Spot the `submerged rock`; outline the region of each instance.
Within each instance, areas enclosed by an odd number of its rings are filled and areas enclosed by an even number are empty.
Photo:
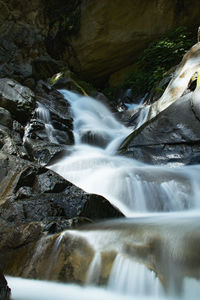
[[[145,270],[153,270],[152,277],[158,277],[164,286],[165,291],[170,292],[175,287],[177,292],[181,294],[183,280],[188,277],[192,278],[199,279],[200,260],[197,254],[200,248],[199,237],[199,216],[174,215],[155,216],[146,218],[126,219],[115,221],[109,221],[105,223],[93,224],[77,230],[67,230],[59,234],[45,236],[41,234],[37,243],[34,242],[34,231],[40,232],[40,226],[33,223],[28,226],[23,226],[10,230],[10,234],[7,237],[7,251],[0,251],[0,256],[3,260],[4,269],[11,275],[14,275],[31,278],[47,279],[82,284],[87,283],[94,284],[90,279],[96,280],[95,284],[104,285],[108,282],[114,262],[120,256],[125,260],[123,264],[119,265],[119,271],[124,280],[132,280],[133,276],[138,269],[134,269],[136,262],[142,267],[143,273],[136,273],[136,276],[144,275]],[[127,268],[130,264],[133,268],[129,274]],[[18,247],[14,248],[15,243]]]

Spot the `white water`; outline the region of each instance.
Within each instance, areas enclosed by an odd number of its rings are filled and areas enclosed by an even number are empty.
[[[123,295],[113,291],[107,290],[102,288],[88,287],[81,287],[77,285],[56,283],[44,281],[17,278],[11,277],[7,277],[8,283],[12,291],[12,299],[15,300],[95,300],[102,300],[106,299],[113,300],[151,300],[158,299],[154,296],[149,295],[132,297],[134,296],[123,294]],[[197,280],[191,279],[186,278],[184,284],[184,294],[186,295],[181,298],[183,300],[198,300],[200,292],[200,285]],[[160,296],[158,300],[172,300],[181,299],[173,296],[170,297]]]
[[[109,279],[108,284],[108,289],[127,295],[137,296],[141,296],[148,295],[148,297],[152,297],[155,299],[157,299],[164,295],[164,292],[161,284],[158,278],[156,278],[155,273],[151,271],[144,265],[134,261],[128,258],[121,254],[118,254],[114,262]]]
[[[193,46],[185,55],[181,63],[177,69],[174,75],[163,94],[160,99],[155,102],[151,105],[145,107],[141,112],[138,123],[136,127],[137,128],[141,127],[145,122],[150,120],[156,116],[162,111],[168,107],[179,98],[183,95],[184,91],[188,88],[190,81],[195,74],[199,74],[200,70],[200,57],[199,52],[200,48],[200,44],[199,42]]]
[[[38,119],[42,121],[44,123],[45,129],[49,142],[58,144],[58,142],[56,138],[56,132],[54,128],[51,123],[51,116],[49,110],[43,105],[39,102],[37,102],[36,114],[37,114]]]
[[[144,164],[135,160],[115,155],[116,150],[130,131],[116,120],[106,107],[97,101],[89,97],[84,97],[68,91],[62,90],[63,94],[70,103],[74,121],[75,146],[72,147],[71,155],[65,157],[57,163],[49,167],[70,181],[88,192],[102,195],[127,216],[163,212],[171,212],[179,211],[200,210],[200,189],[199,166],[181,167],[172,168],[164,166],[157,167]],[[164,291],[158,278],[147,267],[124,256],[124,245],[128,245],[130,239],[137,241],[136,237],[131,232],[124,238],[123,233],[114,234],[111,229],[104,240],[98,232],[72,233],[86,235],[86,239],[91,241],[96,253],[88,269],[86,285],[98,284],[102,267],[101,254],[99,250],[103,251],[106,243],[110,243],[110,248],[118,253],[114,262],[107,287],[103,289],[88,287],[82,288],[76,285],[66,285],[37,281],[8,278],[9,285],[12,289],[14,300],[43,300],[48,299],[67,300],[91,300],[101,300],[107,297],[111,300],[148,299],[176,299],[172,297],[164,297]],[[198,280],[184,278],[181,289],[181,299],[199,299],[200,285]],[[175,257],[182,253],[178,250],[185,248],[184,239],[180,233],[179,238],[175,237],[171,240],[172,235],[166,235],[164,241],[163,248],[168,248]],[[45,124],[46,131],[50,141],[55,142],[50,116],[40,105],[38,111],[39,116]],[[60,244],[64,237],[62,233],[56,242],[53,252],[57,251],[49,267],[50,271],[56,263],[56,258]],[[169,265],[170,271],[176,273],[176,266]],[[161,214],[155,214],[154,218],[159,221]],[[147,234],[147,229],[144,235],[144,242]],[[125,243],[119,244],[125,238]],[[172,279],[176,278],[172,272]],[[164,236],[167,233],[163,231]],[[35,261],[37,254],[33,259]]]
[[[90,287],[81,287],[77,285],[68,284],[62,284],[50,282],[35,280],[31,280],[9,277],[7,277],[8,283],[12,290],[12,299],[17,300],[95,300],[102,300],[106,299],[113,300],[133,300],[133,297],[124,295],[124,296],[117,293],[100,288]],[[138,297],[137,300],[154,300],[154,297]]]
[[[88,272],[85,284],[88,285],[98,285],[100,276],[101,270],[102,265],[101,254],[100,252],[96,252],[88,270]]]
[[[75,144],[71,155],[65,157],[55,164],[49,167],[50,168],[87,192],[102,195],[127,216],[130,217],[138,213],[165,211],[180,211],[200,208],[200,198],[199,200],[200,187],[199,166],[192,166],[172,168],[164,166],[151,166],[125,157],[114,155],[119,145],[131,131],[118,122],[107,108],[97,101],[89,97],[82,96],[62,89],[63,94],[70,103],[72,112],[74,119],[74,126]],[[95,139],[98,135],[103,142],[101,146],[93,146],[82,142],[82,138],[89,132]]]
[[[114,154],[122,141],[131,131],[114,119],[113,115],[99,102],[91,98],[78,95],[68,91],[62,90],[63,95],[70,102],[74,121],[75,144],[71,155],[63,158],[50,168],[89,193],[94,193],[102,195],[127,216],[149,215],[149,213],[154,212],[154,218],[159,221],[162,216],[158,212],[168,212],[169,218],[178,210],[177,219],[185,210],[190,218],[194,211],[199,216],[200,201],[199,197],[200,187],[199,166],[179,166],[171,168],[167,166],[152,166]],[[125,258],[119,242],[113,240],[114,236],[112,230],[105,239],[113,244],[112,248],[118,251],[110,276],[107,289],[120,293],[123,300],[126,295],[131,295],[138,299],[142,297],[162,299],[165,291],[155,273],[149,270],[145,265],[134,262],[129,258]],[[86,232],[86,240],[95,239],[90,242],[97,250],[88,272],[87,284],[98,283],[101,270],[101,258],[99,250],[103,251],[106,241],[102,241],[102,235],[97,236]],[[181,299],[189,299],[188,295],[193,294],[193,299],[197,299],[199,288],[199,281],[191,280],[185,278],[179,291]],[[175,237],[171,241],[172,235],[167,236],[162,248],[168,247],[173,254],[178,257],[181,253],[180,249],[184,246],[184,227],[183,234],[179,232],[179,238]],[[177,268],[166,261],[169,266],[169,273],[172,272],[170,286],[172,294],[176,295],[176,284],[174,280]],[[97,145],[91,145],[97,136],[99,137]],[[82,139],[88,133],[93,139]],[[130,239],[135,239],[130,234]]]

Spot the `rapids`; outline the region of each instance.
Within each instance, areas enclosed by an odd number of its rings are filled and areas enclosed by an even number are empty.
[[[86,241],[89,248],[93,250],[94,254],[86,273],[85,286],[48,282],[7,277],[8,283],[12,289],[13,300],[43,300],[48,299],[67,300],[91,299],[102,300],[108,297],[112,300],[124,300],[135,299],[139,300],[166,299],[170,300],[175,299],[199,299],[200,287],[200,263],[199,258],[200,242],[200,179],[199,175],[200,166],[153,166],[115,154],[121,142],[130,134],[131,129],[127,128],[115,119],[110,111],[101,102],[86,96],[82,96],[67,90],[60,90],[71,106],[71,112],[74,119],[74,129],[75,145],[70,148],[67,155],[48,167],[84,190],[90,193],[100,194],[106,198],[128,218],[106,222],[78,230],[67,230],[58,235],[47,237],[40,240],[28,267],[26,277],[31,273],[31,269],[36,269],[41,257],[45,257],[46,253],[50,253],[48,267],[45,273],[53,273],[64,250],[69,241],[73,242],[82,258],[87,254],[78,247],[80,241]],[[51,123],[51,116],[39,103],[37,113],[44,123],[50,142],[57,143]],[[107,280],[102,281],[107,261],[111,266]],[[51,252],[47,249],[49,240],[54,245]]]
[[[150,212],[182,211],[186,210],[199,209],[200,205],[199,192],[200,194],[200,179],[198,175],[200,170],[200,166],[191,166],[171,168],[170,166],[151,166],[138,161],[121,156],[115,155],[120,144],[130,132],[131,130],[118,122],[110,111],[101,103],[89,97],[79,95],[69,91],[61,90],[66,99],[70,102],[72,114],[74,119],[74,125],[75,145],[72,149],[72,154],[63,158],[49,168],[53,170],[71,182],[80,187],[87,192],[102,195],[107,199],[127,217],[132,217],[139,213],[142,214]],[[98,138],[99,146],[93,145]]]

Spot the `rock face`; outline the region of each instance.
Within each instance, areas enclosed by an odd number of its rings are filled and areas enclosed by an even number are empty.
[[[0,106],[8,110],[15,116],[16,120],[20,121],[22,124],[26,122],[34,106],[34,93],[28,88],[21,85],[17,82],[7,78],[2,78],[4,79],[0,79]]]
[[[69,145],[73,144],[74,140],[72,131],[73,127],[68,104],[61,94],[43,81],[39,81],[34,91],[35,92],[13,80],[4,78],[0,80],[0,131],[0,247],[0,266],[4,272],[14,275],[22,275],[25,264],[30,260],[31,255],[34,255],[35,247],[41,237],[60,232],[66,229],[73,228],[92,221],[105,218],[122,216],[123,215],[101,196],[88,194],[52,171],[47,169],[45,165],[64,153],[70,153]],[[0,299],[7,300],[10,292],[4,288],[0,277]]]
[[[1,65],[0,70],[1,77],[9,77],[17,79],[18,81],[22,81],[32,75],[32,61],[39,55],[45,55],[44,40],[45,30],[42,0],[35,0],[30,7],[28,0],[24,2],[20,1],[16,2],[11,0],[8,1],[1,1],[0,6],[0,61]]]
[[[64,150],[66,145],[72,145],[74,142],[74,138],[72,130],[73,128],[72,120],[69,109],[69,105],[62,95],[43,81],[39,81],[36,87],[35,91],[36,107],[32,114],[28,124],[25,129],[24,144],[28,153],[30,160],[34,160],[41,164],[46,165],[51,159],[54,155]]]
[[[121,152],[126,155],[133,158],[138,159],[147,163],[160,164],[195,164],[200,162],[200,154],[199,147],[200,137],[199,130],[200,126],[199,103],[200,95],[198,89],[180,98],[165,110],[158,115],[154,120],[152,120],[142,129],[132,133],[121,146]]]
[[[133,64],[140,53],[150,42],[176,27],[184,25],[198,24],[200,10],[198,0],[189,1],[185,0],[168,1],[156,0],[148,2],[144,0],[125,0],[122,5],[121,1],[91,0],[50,1],[34,0],[31,7],[27,1],[2,0],[0,4],[0,76],[12,78],[25,85],[33,87],[37,79],[46,79],[59,71],[64,66],[70,66],[71,70],[80,74],[88,80],[98,82],[106,79],[112,74]]]
[[[81,3],[81,17],[80,30],[76,36],[72,36],[71,45],[75,53],[79,66],[78,66],[69,58],[70,65],[76,69],[86,78],[90,80],[105,80],[110,74],[134,63],[139,53],[146,47],[148,43],[176,27],[183,25],[198,24],[199,20],[198,16],[200,11],[198,0],[190,2],[186,0],[182,1],[171,1],[155,0],[151,1],[139,0],[125,0],[124,2],[113,0],[108,1],[106,0],[99,1],[83,0]]]
[[[1,170],[0,193],[1,197],[0,208],[0,215],[3,220],[7,222],[14,222],[16,225],[24,222],[41,221],[50,221],[66,219],[70,219],[74,217],[82,216],[94,219],[105,217],[122,215],[110,207],[110,211],[106,200],[102,197],[88,194],[83,191],[53,172],[45,168],[39,167],[24,160],[20,159],[2,153],[0,154]]]

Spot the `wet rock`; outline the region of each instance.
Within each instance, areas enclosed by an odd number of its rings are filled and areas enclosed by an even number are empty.
[[[200,139],[200,121],[198,117],[199,111],[199,102],[195,99],[200,99],[198,90],[193,93],[190,93],[180,98],[142,128],[131,134],[121,145],[121,152],[125,155],[148,163],[159,164],[180,164],[182,165],[199,163],[200,159],[199,143]]]
[[[66,153],[67,151],[68,150],[65,151],[66,146],[64,145],[55,144],[51,143],[48,143],[42,140],[38,141],[33,138],[31,140],[29,137],[29,139],[25,141],[25,146],[29,156],[29,159],[38,162],[41,166],[45,166],[56,158],[57,158],[61,155],[62,157],[62,153]]]
[[[69,109],[69,104],[59,92],[46,83],[42,81],[40,81],[37,86],[35,91],[37,104],[36,103],[36,108],[33,112],[29,123],[26,127],[25,135],[24,140],[24,144],[31,160],[34,160],[38,162],[43,165],[47,164],[53,157],[53,156],[65,149],[65,145],[72,145],[74,142],[73,132],[72,131],[73,127],[72,120]]]
[[[110,140],[111,139],[109,134],[105,133],[88,131],[87,132],[83,132],[81,137],[81,141],[84,143],[96,146],[102,147],[102,148],[106,146]]]
[[[1,150],[6,153],[10,154],[15,155],[19,154],[18,151],[17,145],[15,143],[12,136],[12,131],[5,127],[0,125],[0,150]]]
[[[78,228],[84,225],[92,223],[92,222],[89,218],[83,217],[76,217],[71,219],[65,220],[56,220],[49,222],[43,222],[44,226],[44,231],[48,232],[48,234],[52,234],[59,233],[65,230],[70,229]]]
[[[13,118],[23,124],[27,121],[32,110],[34,106],[34,93],[28,88],[23,86],[15,81],[12,80],[7,78],[4,78],[0,79],[0,106],[7,110],[12,114]]]
[[[26,222],[39,221],[64,220],[76,217],[85,217],[93,220],[118,216],[121,216],[121,213],[110,205],[107,200],[100,196],[88,194],[64,179],[50,170],[38,166],[16,157],[0,153],[0,197],[0,215],[2,220],[9,223],[20,224]]]
[[[0,108],[0,124],[6,127],[11,128],[12,128],[12,125],[13,121],[11,115],[9,111],[1,107]]]
[[[95,224],[76,230],[67,230],[59,234],[47,235],[41,234],[41,225],[33,223],[27,226],[19,226],[19,228],[10,228],[9,234],[6,234],[7,242],[7,251],[1,252],[2,246],[0,239],[0,258],[3,262],[4,270],[13,275],[31,278],[56,280],[57,281],[72,282],[84,284],[88,277],[89,268],[94,261],[100,261],[99,276],[99,283],[103,284],[107,283],[115,258],[123,257],[127,263],[136,262],[143,264],[157,275],[159,279],[163,282],[166,290],[170,287],[171,280],[176,283],[180,284],[185,277],[199,279],[200,260],[198,255],[200,247],[199,238],[199,216],[188,217],[175,215],[163,217],[161,222],[154,217],[149,219],[141,218],[137,220],[126,219]],[[33,239],[39,237],[37,244]],[[177,272],[172,272],[175,267]],[[2,227],[0,227],[0,231],[2,235]],[[109,241],[112,235],[112,243]]]

